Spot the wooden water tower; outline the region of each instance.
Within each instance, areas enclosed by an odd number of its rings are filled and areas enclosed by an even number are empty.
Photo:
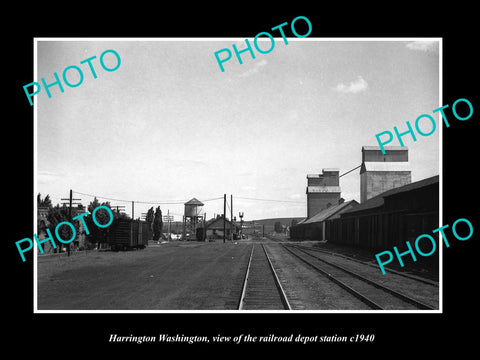
[[[183,239],[188,240],[196,240],[196,230],[199,224],[202,222],[204,214],[203,208],[204,204],[197,199],[193,198],[184,204],[183,229]]]

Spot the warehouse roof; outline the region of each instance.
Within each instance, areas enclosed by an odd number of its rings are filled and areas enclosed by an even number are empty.
[[[296,224],[296,225],[300,225],[305,223],[307,220],[307,218],[305,218],[303,219]]]
[[[345,202],[335,205],[329,207],[325,209],[324,209],[309,219],[301,223],[303,224],[308,224],[321,222],[328,219],[329,218],[338,213],[350,205],[358,205],[358,202],[354,200],[350,200],[350,201]]]
[[[223,229],[223,223],[224,223],[223,219],[224,219],[223,215],[216,218],[213,218],[207,221],[206,224],[206,228],[209,229]],[[231,223],[230,221],[227,217],[225,220],[226,227],[230,229]],[[239,227],[237,226],[239,225],[235,224],[236,227]],[[201,224],[199,227],[203,227]]]
[[[432,177],[428,178],[415,182],[396,188],[389,190],[378,195],[366,201],[351,209],[345,211],[344,213],[352,213],[377,207],[384,205],[384,198],[414,190],[434,184],[439,182],[439,176],[437,175]]]

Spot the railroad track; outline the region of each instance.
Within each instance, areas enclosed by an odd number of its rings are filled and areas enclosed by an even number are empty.
[[[410,309],[435,310],[434,308],[428,305],[390,288],[387,287],[350,270],[314,255],[302,248],[290,245],[281,245],[293,255],[340,286],[367,305],[372,309],[380,310],[391,309],[399,310]]]
[[[306,247],[298,245],[293,245],[298,248],[325,254],[332,256],[336,256],[365,265],[370,266],[368,267],[378,268],[378,264],[374,264],[354,258],[341,254],[326,250],[320,249],[313,247]],[[417,276],[398,271],[388,268],[388,271],[394,273],[399,276],[400,276],[421,282],[432,286],[439,287],[438,282]]]
[[[242,294],[238,306],[238,310],[292,310],[273,266],[271,262],[264,244],[253,244],[243,284]]]

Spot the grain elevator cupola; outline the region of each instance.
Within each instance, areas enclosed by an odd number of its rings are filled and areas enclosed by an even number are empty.
[[[307,174],[307,186],[306,190],[307,198],[307,218],[310,218],[329,206],[338,204],[340,198],[341,190],[339,184],[339,169],[335,168],[322,168],[322,174]]]

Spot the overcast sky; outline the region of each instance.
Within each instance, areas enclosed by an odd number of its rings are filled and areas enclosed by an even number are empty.
[[[286,46],[281,38],[276,38],[275,48],[268,54],[256,53],[255,60],[247,53],[242,54],[243,65],[234,58],[224,63],[225,73],[220,70],[213,53],[235,43],[240,50],[245,47],[244,39],[144,41],[62,41],[41,40],[37,42],[37,82],[43,77],[49,84],[55,71],[61,78],[64,67],[76,65],[83,69],[84,79],[80,86],[73,88],[64,85],[64,94],[56,86],[51,88],[52,98],[48,98],[44,89],[35,98],[37,110],[37,192],[50,196],[55,204],[67,196],[70,190],[109,198],[151,202],[185,201],[195,197],[202,200],[234,195],[234,212],[244,211],[246,220],[277,217],[306,216],[306,174],[321,173],[322,168],[338,167],[341,174],[360,165],[362,145],[377,145],[374,134],[397,127],[406,130],[405,121],[415,122],[416,117],[439,107],[439,47],[437,42],[387,41],[324,41],[310,38],[290,40]],[[406,137],[413,181],[439,174],[439,125],[430,137],[418,137],[417,143]],[[359,200],[360,178],[359,169],[341,178],[342,198]],[[106,72],[99,64],[100,53],[109,49],[115,50],[121,56],[121,65],[116,71]],[[207,218],[223,211],[223,200],[205,201]],[[176,220],[181,220],[183,205],[162,204],[162,211],[177,214]],[[94,80],[87,65],[79,62],[95,55],[94,65],[98,78]],[[135,203],[135,217],[157,205]],[[287,202],[270,202],[247,200],[239,197],[280,200]],[[126,205],[127,214],[131,214],[131,203],[109,201],[114,205]],[[75,194],[86,205],[92,200],[91,196]],[[115,65],[113,54],[107,54],[104,62]],[[75,82],[75,71],[70,71],[69,80]]]

